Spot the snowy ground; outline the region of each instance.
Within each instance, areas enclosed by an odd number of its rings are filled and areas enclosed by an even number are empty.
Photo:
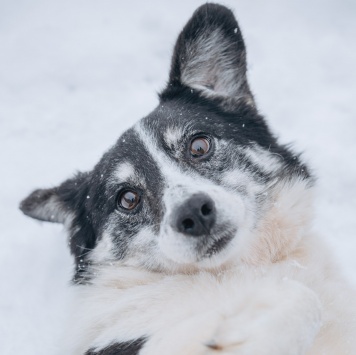
[[[21,215],[17,208],[19,201],[36,187],[48,187],[57,184],[77,170],[89,170],[104,152],[127,127],[154,108],[157,102],[155,92],[162,88],[167,78],[171,52],[176,36],[185,22],[201,1],[156,1],[32,0],[1,0],[0,5],[0,156],[1,175],[0,208],[1,232],[0,265],[1,290],[0,299],[0,354],[45,355],[56,353],[56,341],[66,309],[68,282],[70,278],[71,262],[62,229],[59,225],[40,224]],[[296,149],[305,151],[305,157],[319,177],[319,195],[316,205],[316,227],[329,241],[343,265],[347,276],[355,283],[356,253],[356,83],[356,2],[352,0],[272,1],[223,1],[234,8],[247,42],[250,80],[260,108],[284,143],[294,140]]]

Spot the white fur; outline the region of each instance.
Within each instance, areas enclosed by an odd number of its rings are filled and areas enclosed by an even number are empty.
[[[116,169],[112,177],[112,183],[116,184],[120,182],[124,182],[129,181],[136,178],[135,171],[135,169],[133,165],[127,162],[120,164]]]
[[[267,173],[277,172],[281,168],[283,159],[281,155],[264,150],[256,145],[243,150],[244,152],[249,159],[261,169],[263,169]]]
[[[234,272],[227,272],[221,275],[213,275],[209,273],[201,273],[197,275],[177,276],[153,275],[129,269],[120,271],[112,269],[102,274],[92,287],[93,292],[89,293],[84,287],[78,291],[80,295],[80,303],[76,305],[74,331],[73,338],[82,340],[83,344],[78,344],[73,354],[79,354],[89,347],[99,349],[104,347],[111,342],[122,342],[137,338],[143,334],[151,335],[141,354],[202,354],[208,351],[207,344],[215,344],[242,351],[253,350],[261,352],[246,352],[246,354],[267,354],[264,350],[267,346],[271,347],[268,354],[299,354],[311,343],[320,326],[320,304],[314,292],[297,282],[279,280],[272,272],[268,280],[256,275],[257,270],[244,271],[244,276]],[[89,305],[102,304],[99,308],[91,307],[90,313],[85,311]],[[123,273],[126,274],[115,283],[111,281]],[[84,339],[78,333],[86,334]],[[290,352],[291,344],[294,349]]]
[[[89,259],[94,262],[97,263],[108,262],[106,261],[114,260],[114,249],[115,247],[112,240],[110,236],[107,232],[104,232],[101,237],[93,251],[89,256]]]
[[[306,180],[296,177],[283,180],[277,177],[266,185],[255,182],[248,171],[234,167],[222,173],[222,185],[217,185],[191,171],[183,173],[157,146],[153,138],[139,124],[135,128],[146,148],[155,160],[164,178],[163,200],[165,211],[158,236],[152,227],[141,228],[140,232],[131,240],[127,257],[121,261],[113,261],[107,255],[112,255],[113,247],[109,234],[104,234],[91,255],[91,270],[95,276],[91,285],[78,286],[73,289],[75,301],[64,353],[78,355],[90,349],[103,349],[113,343],[128,342],[145,336],[146,340],[139,355],[163,354],[182,355],[216,354],[263,355],[316,355],[353,354],[356,347],[356,315],[355,292],[347,287],[322,242],[311,230],[312,206],[313,194]],[[217,217],[226,228],[237,228],[233,239],[224,250],[209,258],[201,259],[195,250],[193,240],[172,230],[170,222],[177,205],[197,192],[207,192],[216,205]],[[258,147],[247,151],[248,158],[267,172],[280,169],[280,159],[266,152],[261,155]],[[216,154],[225,147],[224,142],[216,143]],[[255,195],[267,197],[256,206]],[[179,140],[178,132],[174,132],[174,140]],[[120,170],[131,174],[129,167]]]
[[[126,266],[119,262],[98,269],[98,274],[92,285],[74,287],[75,300],[67,343],[69,347],[64,354],[81,354],[90,348],[101,349],[114,342],[130,341],[144,336],[149,337],[139,354],[144,355],[158,354],[187,355],[211,354],[280,355],[308,354],[313,355],[353,354],[356,347],[356,319],[355,294],[346,286],[321,240],[311,232],[310,225],[312,195],[303,180],[297,180],[286,182],[280,182],[269,191],[273,202],[266,208],[265,216],[258,226],[253,238],[244,241],[243,256],[219,267],[212,268],[208,271],[190,270],[186,273],[173,274],[148,272],[136,267]]]
[[[184,132],[182,128],[180,127],[174,128],[168,127],[164,134],[164,138],[167,145],[171,147],[175,147],[180,139],[182,138]]]

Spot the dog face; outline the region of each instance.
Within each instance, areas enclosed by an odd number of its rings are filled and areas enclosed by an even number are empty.
[[[220,267],[231,260],[240,258],[269,206],[270,189],[277,184],[295,177],[302,180],[310,179],[306,167],[285,147],[279,145],[257,110],[246,79],[245,47],[238,25],[231,11],[219,5],[207,4],[198,9],[182,31],[175,46],[168,85],[161,95],[158,107],[121,136],[115,145],[103,157],[91,172],[79,174],[55,188],[35,191],[21,203],[22,212],[40,220],[64,223],[68,227],[71,250],[75,257],[77,266],[77,277],[88,273],[88,266],[115,262],[168,272]]]

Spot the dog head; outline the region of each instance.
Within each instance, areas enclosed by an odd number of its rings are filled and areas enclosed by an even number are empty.
[[[231,261],[243,258],[248,246],[265,215],[269,213],[276,200],[275,187],[293,181],[311,181],[307,169],[286,147],[279,145],[257,110],[246,78],[246,54],[244,42],[238,25],[231,11],[220,5],[205,4],[196,11],[179,36],[174,50],[169,80],[166,88],[160,95],[160,103],[155,110],[122,135],[116,143],[90,172],[82,173],[54,188],[37,190],[24,200],[20,207],[25,214],[40,220],[63,223],[68,227],[71,250],[77,263],[78,276],[90,266],[108,263],[118,263],[168,272],[217,268]]]

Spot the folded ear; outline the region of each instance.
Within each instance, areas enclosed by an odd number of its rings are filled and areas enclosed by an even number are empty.
[[[75,256],[77,264],[89,250],[94,248],[96,237],[86,205],[87,197],[89,193],[89,185],[90,173],[79,173],[74,178],[67,180],[57,187],[49,189],[42,189],[36,190],[21,202],[20,208],[23,213],[33,218],[44,221],[63,223],[68,227],[71,252]]]
[[[88,174],[80,173],[72,179],[67,180],[60,185],[60,186],[48,189],[39,189],[34,191],[20,203],[20,210],[26,215],[42,221],[61,223],[65,224],[74,218],[74,215],[84,207],[85,195],[87,194],[88,186],[87,187]]]
[[[58,188],[53,188],[51,189],[39,189],[34,191],[25,199],[20,203],[20,210],[26,215],[39,220],[60,223],[64,223],[66,219],[65,206],[62,205],[58,192]]]
[[[253,101],[246,77],[246,54],[244,42],[236,20],[232,12],[224,6],[208,3],[197,9],[180,34],[174,49],[168,88],[183,85],[201,90],[206,94],[239,99],[244,97],[249,102]]]

